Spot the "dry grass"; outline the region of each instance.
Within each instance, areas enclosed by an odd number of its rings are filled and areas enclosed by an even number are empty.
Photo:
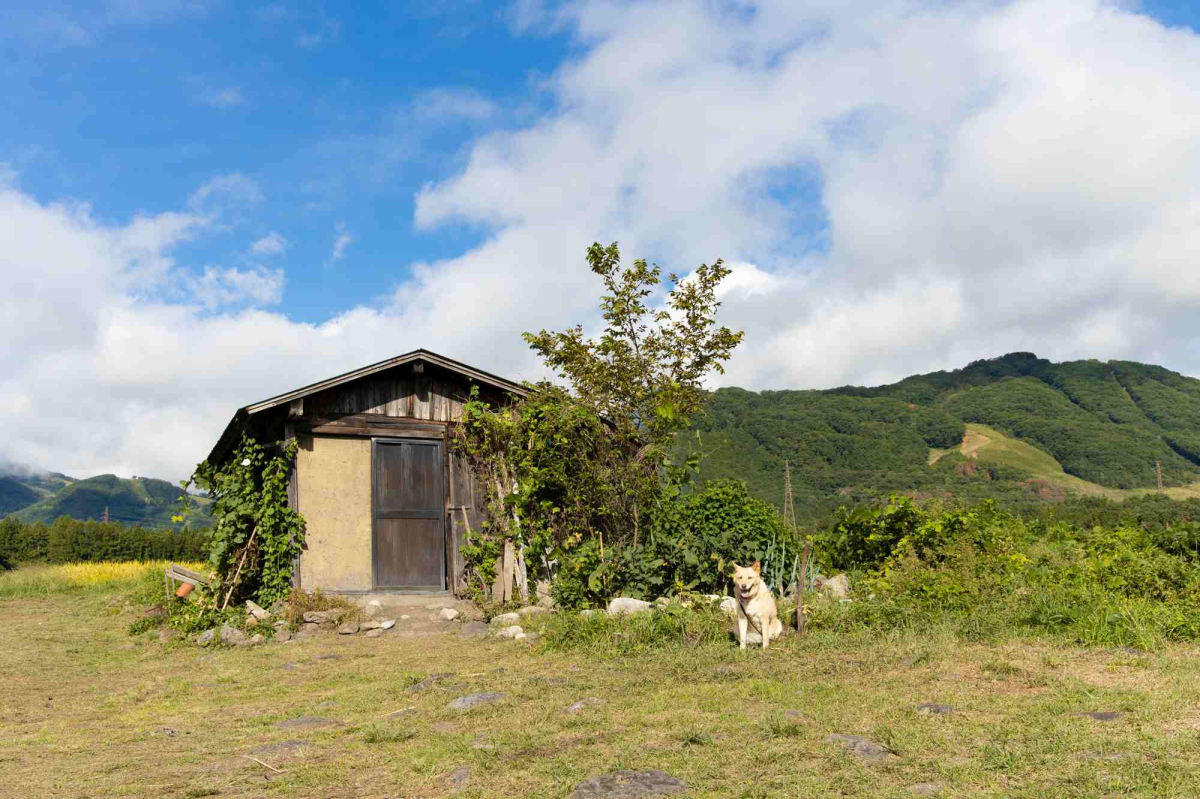
[[[170,564],[166,561],[127,561],[115,562],[75,563],[51,565],[28,565],[11,572],[0,572],[0,599],[46,596],[63,593],[129,589],[148,580],[162,581],[163,571]],[[194,570],[202,569],[202,563],[180,564]]]
[[[947,634],[786,638],[765,653],[722,643],[618,658],[543,651],[507,641],[462,642],[422,607],[383,638],[332,636],[247,649],[206,650],[127,636],[123,630],[141,608],[122,608],[115,593],[0,601],[6,621],[0,628],[0,727],[0,783],[19,773],[22,796],[157,797],[436,797],[450,794],[449,774],[464,766],[471,772],[462,796],[565,797],[587,776],[618,769],[661,769],[687,781],[693,797],[905,796],[914,783],[940,782],[946,796],[1194,796],[1200,794],[1200,751],[1196,709],[1200,704],[1200,649],[1179,647],[1154,655],[1073,648],[1036,640],[991,646],[967,644]],[[878,765],[859,760],[824,739],[832,732],[866,736],[897,751],[899,759]],[[503,701],[464,712],[446,708],[457,695],[487,691],[504,692]],[[950,704],[954,714],[922,716],[914,708],[923,701]],[[336,723],[287,729],[277,724],[303,715]],[[1113,710],[1125,715],[1105,724],[1075,714]],[[418,693],[405,690],[433,673],[451,675]],[[586,697],[600,700],[571,715],[564,709]]]

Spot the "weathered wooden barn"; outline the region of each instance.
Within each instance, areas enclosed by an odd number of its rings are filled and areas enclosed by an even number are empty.
[[[421,593],[456,590],[463,571],[460,549],[468,523],[476,530],[485,517],[484,495],[463,459],[451,452],[451,437],[473,385],[478,386],[481,398],[497,407],[528,393],[522,385],[425,350],[417,350],[238,409],[208,459],[215,465],[229,456],[245,432],[263,443],[297,438],[299,447],[289,488],[289,502],[306,518],[306,544],[293,577],[299,587],[348,594],[388,591]]]

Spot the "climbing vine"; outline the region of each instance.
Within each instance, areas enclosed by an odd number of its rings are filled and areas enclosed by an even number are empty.
[[[245,435],[234,453],[223,465],[217,466],[204,462],[198,465],[190,483],[206,490],[212,503],[212,514],[216,522],[208,549],[207,570],[212,581],[202,600],[219,611],[231,603],[251,599],[266,607],[287,597],[291,589],[293,562],[303,546],[305,527],[303,517],[288,505],[287,492],[290,470],[298,448],[295,439],[269,449]]]

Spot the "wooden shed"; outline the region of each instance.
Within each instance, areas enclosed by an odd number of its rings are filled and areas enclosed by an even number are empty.
[[[459,590],[463,567],[460,551],[467,522],[476,530],[486,515],[484,495],[463,459],[451,453],[451,436],[473,385],[478,386],[482,398],[496,407],[528,393],[522,385],[425,350],[417,350],[238,409],[208,458],[213,465],[225,461],[246,432],[262,443],[297,438],[299,447],[289,488],[289,502],[306,518],[306,544],[293,576],[298,587],[348,594],[384,591],[431,593]]]

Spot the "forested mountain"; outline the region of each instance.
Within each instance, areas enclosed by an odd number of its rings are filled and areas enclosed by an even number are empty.
[[[106,508],[109,520],[129,524],[138,524],[148,527],[175,527],[170,518],[178,512],[178,499],[183,493],[181,488],[167,481],[142,477],[127,479],[119,478],[114,475],[101,475],[81,480],[63,479],[55,492],[45,488],[32,502],[11,513],[19,520],[29,522],[51,522],[62,516],[83,520],[104,518]],[[207,512],[207,500],[198,497],[197,504],[199,513],[187,523],[192,527],[209,525],[212,521]],[[54,481],[44,476],[39,478],[44,485],[53,485]]]
[[[1200,381],[1156,366],[1124,361],[1080,361],[1055,364],[1029,353],[1016,353],[972,363],[963,369],[913,376],[894,384],[868,388],[850,386],[822,391],[749,391],[730,387],[714,392],[706,414],[694,421],[708,455],[702,463],[701,479],[732,477],[746,480],[756,494],[777,504],[781,503],[783,464],[790,462],[798,513],[814,519],[840,505],[897,491],[974,500],[992,496],[1011,506],[1060,501],[1072,495],[1119,497],[1156,490],[1160,472],[1164,488],[1173,496],[1200,496]]]

